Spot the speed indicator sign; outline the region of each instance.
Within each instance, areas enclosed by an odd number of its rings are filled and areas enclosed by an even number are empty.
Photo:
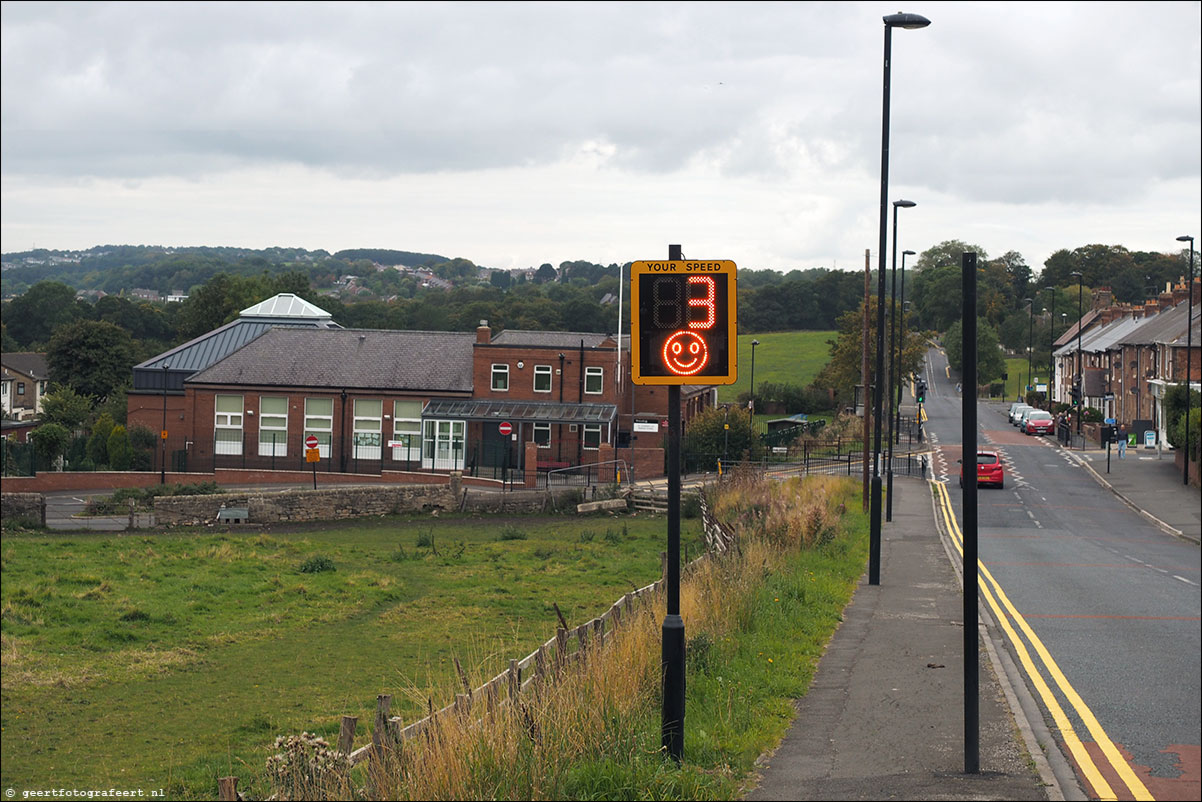
[[[632,314],[632,382],[642,385],[731,384],[737,380],[737,317],[736,266],[731,260],[634,261],[631,272]]]

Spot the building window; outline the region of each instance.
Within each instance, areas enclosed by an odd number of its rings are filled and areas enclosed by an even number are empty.
[[[604,369],[600,367],[589,367],[585,369],[585,394],[601,394],[603,390],[603,375]]]
[[[382,420],[382,400],[357,399],[354,403],[353,439],[353,455],[354,459],[377,460],[382,458],[381,440]]]
[[[423,403],[419,401],[395,401],[393,415],[393,435],[390,443],[393,461],[408,461],[420,459],[421,453],[421,415]]]
[[[583,426],[583,448],[586,450],[598,450],[601,442],[601,425],[586,425]]]
[[[237,455],[242,454],[243,434],[243,397],[239,395],[215,395],[214,454]]]
[[[17,395],[24,396],[26,392],[26,386],[24,382],[17,382]]]
[[[425,420],[423,426],[423,467],[436,470],[457,470],[463,468],[465,445],[464,440],[465,422],[461,420]]]
[[[260,397],[259,420],[259,456],[267,456],[282,457],[287,456],[287,431],[288,403],[287,398],[277,397]]]
[[[508,364],[492,364],[491,369],[491,390],[499,392],[507,392],[509,388],[509,368]]]
[[[310,436],[316,437],[318,441],[318,448],[320,457],[328,459],[331,454],[331,447],[333,424],[333,399],[325,398],[306,398],[305,403],[305,415],[304,436],[305,440]]]
[[[552,367],[549,365],[539,365],[534,367],[534,381],[533,388],[534,392],[549,393],[552,391]]]
[[[533,441],[537,443],[540,448],[550,448],[551,442],[551,423],[545,423],[535,422],[533,425]]]

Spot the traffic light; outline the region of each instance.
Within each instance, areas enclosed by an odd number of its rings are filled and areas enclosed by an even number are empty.
[[[916,384],[916,394],[918,403],[923,403],[925,400],[925,395],[927,388],[925,381],[919,380]]]
[[[1071,392],[1072,405],[1075,407],[1080,405],[1081,401],[1081,393],[1080,388],[1074,387]]]

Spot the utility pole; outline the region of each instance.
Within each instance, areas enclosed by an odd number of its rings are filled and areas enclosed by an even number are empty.
[[[870,249],[865,249],[864,304],[862,351],[862,386],[860,399],[863,404],[864,413],[863,418],[863,511],[869,512],[869,460],[871,417],[868,401],[869,385],[870,301],[871,253]]]

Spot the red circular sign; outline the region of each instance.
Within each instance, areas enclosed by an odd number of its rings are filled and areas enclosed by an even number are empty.
[[[318,438],[314,435],[310,435],[305,439],[305,444],[308,449],[314,449],[318,448]]]
[[[512,430],[512,425],[508,422],[503,422],[499,424],[498,429],[501,435],[507,436],[511,434]]]

